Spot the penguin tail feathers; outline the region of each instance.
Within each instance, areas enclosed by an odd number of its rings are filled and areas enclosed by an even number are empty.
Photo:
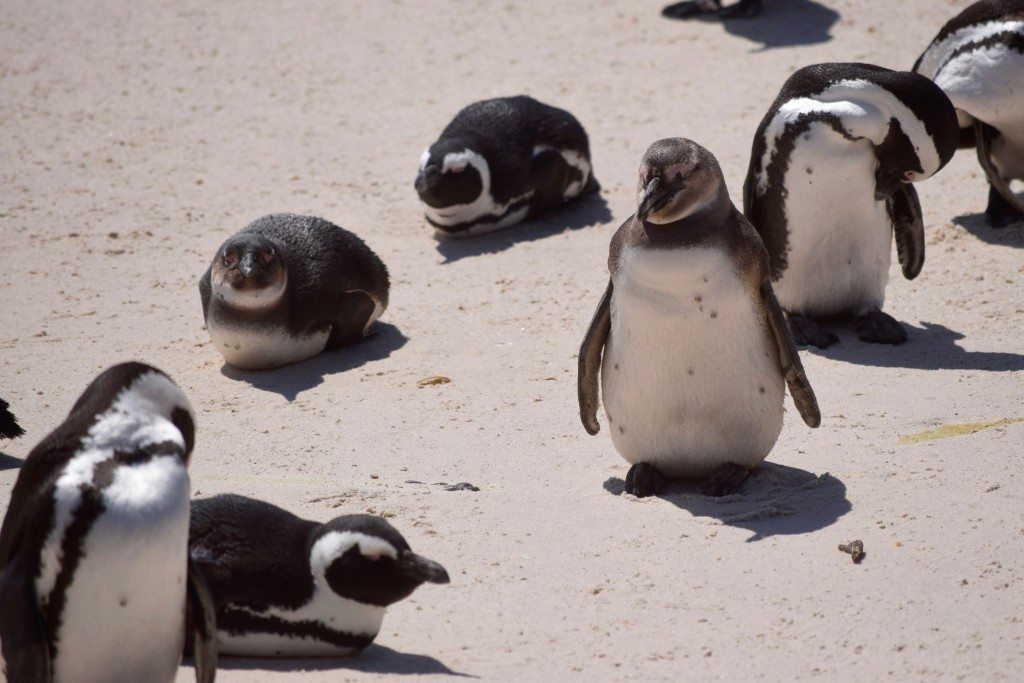
[[[23,435],[24,431],[18,424],[14,415],[8,409],[8,404],[0,399],[0,437],[11,439],[17,438]]]

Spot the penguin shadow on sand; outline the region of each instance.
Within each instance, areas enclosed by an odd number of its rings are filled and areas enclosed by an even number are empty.
[[[0,451],[0,471],[12,469],[17,469],[21,468],[25,461]]]
[[[831,329],[840,337],[840,342],[825,349],[808,346],[800,349],[833,360],[855,364],[883,367],[929,370],[982,370],[996,372],[1006,372],[1024,370],[1024,355],[1002,352],[968,351],[957,344],[965,335],[942,325],[922,321],[920,327],[903,322],[908,335],[907,343],[895,346],[889,345],[864,343],[848,328],[839,327]]]
[[[752,18],[740,18],[720,20],[713,14],[701,15],[693,18],[710,23],[720,23],[726,32],[760,44],[759,51],[776,48],[816,44],[830,41],[832,37],[830,30],[840,17],[838,12],[814,0],[767,0],[759,14]]]
[[[988,244],[1018,248],[1024,248],[1024,221],[1002,228],[993,228],[983,212],[974,214],[961,215],[953,219],[954,223],[963,228],[982,241]]]
[[[225,363],[221,368],[222,375],[233,380],[246,382],[258,389],[279,394],[291,402],[302,392],[315,387],[323,382],[324,377],[358,368],[366,363],[387,358],[390,354],[404,346],[408,339],[396,326],[378,321],[371,328],[371,335],[358,343],[341,349],[324,352],[308,360],[272,370],[251,371],[241,370]]]
[[[528,242],[546,238],[571,230],[576,230],[609,222],[614,218],[604,197],[596,193],[576,200],[522,223],[495,232],[463,238],[438,238],[437,250],[445,259],[441,264],[448,264],[464,258],[502,252],[521,242]]]
[[[477,678],[477,676],[454,671],[442,662],[430,656],[400,652],[381,645],[373,644],[360,653],[346,658],[251,658],[227,656],[220,656],[217,668],[225,670],[256,670],[282,672],[323,671],[350,671],[394,676],[401,675],[443,675],[467,678]]]
[[[701,482],[669,480],[658,497],[697,517],[716,519],[725,525],[746,529],[753,533],[746,542],[758,541],[771,536],[801,534],[817,531],[829,526],[853,508],[846,496],[846,487],[840,480],[828,473],[817,475],[802,469],[765,462],[756,468],[737,493],[720,497],[709,497],[701,493]],[[625,481],[613,476],[604,482],[604,489],[616,496],[624,495]]]

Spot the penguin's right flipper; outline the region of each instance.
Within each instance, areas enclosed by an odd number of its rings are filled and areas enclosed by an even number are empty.
[[[975,133],[977,154],[979,162],[986,174],[991,185],[1008,204],[1020,214],[1024,214],[1024,205],[1012,190],[1007,181],[1002,178],[991,159],[991,142],[994,129],[977,119],[975,125]]]
[[[599,375],[603,351],[609,336],[611,325],[611,316],[610,305],[613,289],[612,282],[610,281],[594,315],[580,348],[578,360],[578,395],[581,420],[587,432],[594,436],[600,431],[600,425],[597,419],[597,411],[599,400]]]
[[[376,305],[370,295],[362,291],[351,291],[346,293],[344,298],[339,305],[326,346],[326,350],[334,350],[348,346],[360,341],[366,336],[370,319],[376,309]]]
[[[50,683],[51,678],[49,646],[43,616],[39,608],[34,587],[35,582],[27,568],[27,556],[22,552],[0,574],[0,645],[6,665],[7,680],[16,683]]]
[[[899,260],[905,277],[909,280],[916,278],[923,266],[925,259],[925,241],[923,217],[919,199],[916,190],[912,184],[905,184],[891,196],[888,203],[889,212],[892,219]]]
[[[216,610],[213,597],[198,565],[189,557],[188,565],[187,612],[186,625],[191,631],[189,640],[195,665],[197,683],[214,683],[218,660],[217,645]]]
[[[778,348],[780,366],[793,400],[805,423],[814,428],[820,426],[821,416],[814,392],[806,375],[787,322],[769,281],[765,280],[761,287],[761,294],[767,314],[767,322]]]
[[[9,404],[0,398],[0,437],[11,439],[17,438],[23,435],[24,431],[18,424],[15,417],[9,410]]]

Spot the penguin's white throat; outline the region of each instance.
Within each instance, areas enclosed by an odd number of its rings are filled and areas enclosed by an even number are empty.
[[[214,283],[212,289],[213,296],[222,303],[233,308],[247,310],[264,310],[272,307],[280,301],[284,294],[287,284],[287,275],[284,273],[268,286],[260,288],[249,288],[243,289],[234,287],[230,283],[223,280]]]

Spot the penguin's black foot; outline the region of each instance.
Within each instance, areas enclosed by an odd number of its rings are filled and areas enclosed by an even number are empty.
[[[1015,224],[1024,221],[1024,213],[1022,213],[1015,207],[1010,204],[994,187],[990,187],[988,206],[985,212],[986,218],[993,228],[1004,228]]]
[[[790,314],[787,319],[795,344],[802,346],[812,345],[818,348],[824,349],[839,341],[839,337],[835,334],[826,330],[808,318],[797,314]]]
[[[899,345],[907,342],[907,334],[900,322],[880,310],[875,310],[857,318],[854,324],[854,328],[861,340],[870,343]]]
[[[646,463],[637,463],[630,468],[625,478],[625,492],[643,498],[660,493],[665,483],[665,477],[653,466]]]
[[[732,5],[723,8],[717,15],[722,19],[739,19],[752,18],[758,15],[761,9],[761,0],[742,0]]]
[[[714,497],[719,497],[735,493],[750,475],[752,468],[730,463],[722,466],[702,484],[702,492],[705,496]]]
[[[719,11],[721,3],[717,0],[686,0],[688,1],[674,3],[663,8],[661,13],[664,17],[676,19],[685,19],[701,15],[709,14],[713,14]]]

